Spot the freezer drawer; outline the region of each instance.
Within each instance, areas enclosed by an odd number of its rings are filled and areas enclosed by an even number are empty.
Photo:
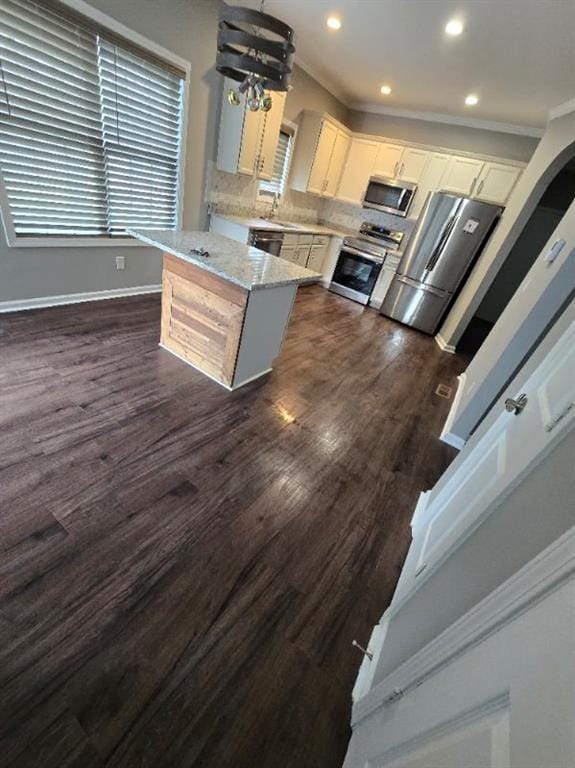
[[[451,294],[444,292],[433,292],[412,282],[405,282],[395,276],[386,295],[381,308],[381,314],[432,335],[436,330],[446,310],[451,298]]]

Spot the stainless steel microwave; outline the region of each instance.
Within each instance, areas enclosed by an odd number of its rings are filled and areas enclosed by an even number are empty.
[[[397,215],[397,216],[406,217],[413,199],[417,190],[417,185],[409,182],[390,179],[378,176],[374,176],[370,178],[362,203],[363,207],[377,210]]]

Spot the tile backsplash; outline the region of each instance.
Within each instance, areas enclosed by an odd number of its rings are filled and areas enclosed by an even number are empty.
[[[318,222],[356,231],[364,221],[381,225],[410,234],[415,224],[413,220],[403,218],[363,208],[359,206],[332,200],[326,200],[310,194],[301,193],[288,188],[280,200],[277,217],[295,221]],[[211,163],[208,176],[206,197],[212,211],[224,214],[250,217],[265,215],[270,211],[271,203],[258,198],[258,180],[241,174],[230,174],[217,170],[215,163]]]

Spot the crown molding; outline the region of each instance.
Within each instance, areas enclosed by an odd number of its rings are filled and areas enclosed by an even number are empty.
[[[548,114],[548,119],[551,120],[558,118],[575,111],[575,97],[551,109]]]
[[[538,138],[543,137],[544,129],[529,126],[517,125],[468,117],[464,117],[442,113],[437,113],[390,107],[370,102],[355,102],[348,105],[350,109],[356,111],[387,115],[423,121],[443,123],[478,129]]]
[[[318,73],[316,69],[307,62],[296,55],[295,60],[295,64],[303,70],[319,84],[346,107],[350,107],[349,97],[344,92],[338,85],[321,73]]]

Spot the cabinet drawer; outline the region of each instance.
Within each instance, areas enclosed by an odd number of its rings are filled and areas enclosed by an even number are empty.
[[[311,245],[313,241],[314,237],[313,235],[309,234],[298,235],[298,245],[300,246],[304,246]]]
[[[313,238],[313,244],[314,246],[319,245],[323,245],[327,246],[329,243],[330,237],[326,235],[314,235]]]
[[[283,247],[288,246],[294,247],[298,245],[300,235],[294,234],[284,234],[283,241]]]

